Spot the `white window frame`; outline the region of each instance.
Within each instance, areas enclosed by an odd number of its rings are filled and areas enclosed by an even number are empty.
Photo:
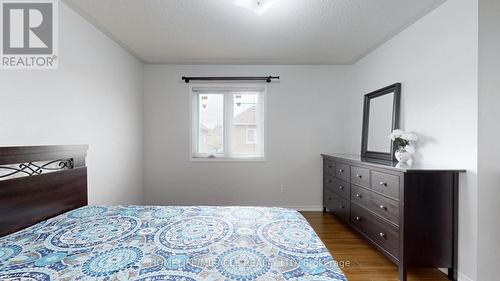
[[[209,83],[205,84],[197,83],[189,86],[190,122],[190,153],[189,157],[190,161],[195,162],[267,162],[267,148],[267,86],[260,84],[235,83],[235,84],[226,83],[222,84]],[[226,106],[232,104],[232,95],[224,95],[224,137],[223,141],[225,154],[205,155],[199,155],[197,152],[197,139],[196,135],[198,134],[198,118],[195,116],[198,112],[197,103],[195,100],[196,94],[193,90],[198,88],[215,89],[234,89],[235,91],[258,90],[262,92],[263,108],[263,115],[264,121],[260,124],[264,127],[261,130],[263,134],[262,143],[263,157],[247,157],[226,155],[226,152],[230,150],[230,141],[228,128],[231,126],[232,107],[226,109]]]

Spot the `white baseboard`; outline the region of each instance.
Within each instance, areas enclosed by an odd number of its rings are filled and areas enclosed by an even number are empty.
[[[294,209],[298,211],[321,211],[323,210],[323,206],[321,205],[296,205],[294,206],[289,205],[285,206],[279,206],[285,208]]]
[[[467,276],[459,272],[458,275],[458,281],[474,281],[474,280]]]
[[[462,273],[458,272],[458,281],[474,281],[474,280]],[[439,268],[440,271],[446,274],[448,273],[448,269]]]

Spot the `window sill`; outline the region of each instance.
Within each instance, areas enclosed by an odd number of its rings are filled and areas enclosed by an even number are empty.
[[[191,157],[189,162],[202,162],[206,163],[209,162],[267,162],[267,160],[265,157],[247,158],[227,157]]]

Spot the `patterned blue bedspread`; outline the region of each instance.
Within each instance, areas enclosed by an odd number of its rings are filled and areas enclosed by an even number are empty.
[[[0,239],[0,280],[217,280],[347,280],[330,254],[306,220],[296,211],[280,208],[240,207],[163,207],[141,206],[86,206],[61,215]]]

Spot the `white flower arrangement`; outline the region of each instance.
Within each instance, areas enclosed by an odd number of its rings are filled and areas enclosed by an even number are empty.
[[[414,151],[413,147],[410,145],[418,141],[418,137],[415,133],[407,132],[404,131],[399,129],[395,129],[389,136],[390,139],[396,143],[396,144],[401,150],[406,151],[413,153]]]

